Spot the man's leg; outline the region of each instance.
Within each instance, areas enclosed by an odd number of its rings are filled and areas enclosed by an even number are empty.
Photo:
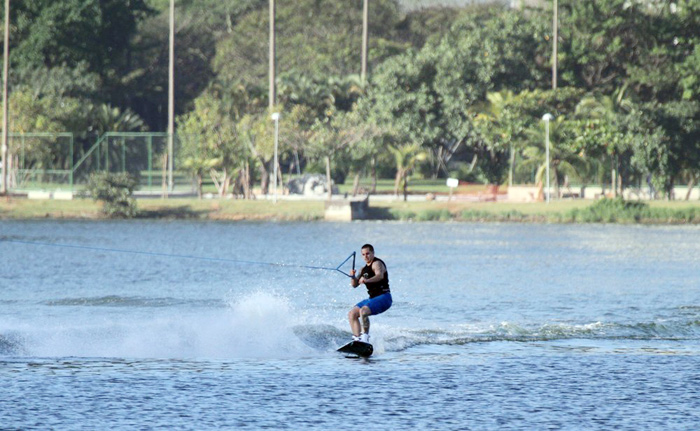
[[[361,329],[359,321],[359,315],[360,309],[356,306],[350,310],[348,314],[348,318],[352,333],[355,337],[359,336]]]
[[[368,306],[363,306],[361,309],[355,305],[348,314],[349,323],[354,336],[358,336],[362,333],[369,333],[369,321],[368,317],[371,315],[371,311]]]
[[[361,333],[369,334],[370,324],[369,317],[372,313],[368,306],[363,306],[359,311],[359,320],[361,328]]]

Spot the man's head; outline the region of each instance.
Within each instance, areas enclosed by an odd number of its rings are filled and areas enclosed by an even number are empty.
[[[370,244],[366,244],[362,246],[361,250],[362,256],[365,261],[365,262],[369,264],[374,258],[374,249],[372,245]]]

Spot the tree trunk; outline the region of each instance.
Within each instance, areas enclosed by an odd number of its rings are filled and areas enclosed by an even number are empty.
[[[667,201],[671,201],[675,199],[674,192],[674,181],[675,180],[671,179],[665,184],[666,191],[665,189],[666,195]]]
[[[226,173],[225,169],[224,172],[223,176],[220,181],[218,172],[214,169],[212,168],[210,171],[210,176],[216,187],[219,197],[222,197],[224,193],[226,178]]]
[[[274,180],[277,181],[278,189],[282,195],[283,193],[284,195],[284,184],[282,172],[281,165],[278,158],[277,169],[277,175],[278,177]]]
[[[358,172],[357,172],[354,179],[353,186],[352,196],[355,197],[357,194],[359,190],[360,173]]]
[[[510,160],[509,167],[508,182],[508,186],[511,187],[513,186],[513,182],[514,164],[515,154],[512,143],[510,145]]]
[[[10,187],[14,188],[18,185],[20,180],[24,180],[24,178],[19,177],[19,170],[20,166],[19,161],[19,156],[10,154],[8,149],[7,155],[8,161],[7,165],[8,173],[7,177],[8,185],[8,189]]]
[[[228,170],[224,169],[219,181],[218,174],[216,170],[212,169],[210,173],[211,177],[215,184],[217,188],[219,197],[223,197],[227,194],[230,181],[229,175],[228,174]]]
[[[168,154],[164,152],[162,159],[162,198],[166,198],[168,197],[167,176],[167,166]]]
[[[538,181],[536,185],[537,189],[537,193],[535,197],[536,201],[540,202],[544,201],[544,185],[543,181]]]
[[[251,185],[250,170],[250,166],[248,161],[246,161],[244,166],[243,179],[242,183],[243,183],[244,198],[248,201],[251,197]]]
[[[399,194],[399,189],[401,181],[401,179],[403,175],[403,169],[398,169],[396,174],[395,181],[394,191],[394,195],[398,198]]]
[[[611,185],[613,197],[617,197],[618,196],[616,183],[617,183],[617,178],[616,176],[617,172],[615,166],[614,155],[613,158],[611,162]]]
[[[197,193],[198,199],[202,199],[203,192],[202,189],[203,181],[201,172],[198,172],[196,175]]]
[[[261,183],[261,192],[263,195],[267,195],[269,190],[269,177],[267,168],[265,167],[265,163],[260,163]]]
[[[371,189],[371,193],[376,193],[377,178],[376,163],[376,159],[373,157],[371,161],[371,168],[372,174],[371,172],[372,180]]]
[[[327,197],[329,201],[332,199],[332,184],[331,173],[330,156],[326,156],[325,160],[326,162],[326,173],[327,187],[328,189],[327,194],[328,192]]]
[[[687,192],[685,198],[686,201],[688,201],[691,195],[692,191],[693,188],[695,184],[696,178],[694,175],[691,175],[690,180],[687,187],[688,187]]]
[[[220,192],[220,197],[225,197],[228,191],[229,181],[229,177],[227,169],[224,169],[224,173],[222,181],[222,186]]]
[[[403,199],[405,203],[407,200],[407,192],[408,184],[407,186],[408,178],[408,171],[406,170],[404,170],[403,179]]]
[[[622,176],[620,172],[619,166],[619,162],[618,160],[617,169],[617,181],[618,181],[617,185],[619,192],[619,196],[624,197],[623,183]]]

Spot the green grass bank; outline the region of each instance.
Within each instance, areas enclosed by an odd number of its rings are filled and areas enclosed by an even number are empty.
[[[414,201],[374,201],[370,198],[369,218],[379,220],[430,221],[511,222],[564,223],[630,223],[653,224],[700,224],[700,202],[668,201],[637,202],[608,199],[595,201],[583,200],[554,201],[549,204],[540,203]],[[137,204],[138,214],[136,219],[162,219],[282,221],[315,221],[324,219],[324,201],[294,201],[280,200],[276,203],[264,200],[174,199],[138,199]],[[101,204],[88,199],[77,199],[69,201],[51,200],[32,200],[21,198],[0,198],[0,219],[102,219],[107,218],[101,212]]]

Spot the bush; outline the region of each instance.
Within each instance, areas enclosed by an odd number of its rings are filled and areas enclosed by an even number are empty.
[[[598,201],[586,208],[572,210],[567,214],[571,221],[598,223],[629,222],[639,222],[649,217],[649,205],[644,203],[633,201],[626,201],[621,198],[610,199],[606,198]]]
[[[471,209],[467,209],[460,212],[459,217],[460,221],[495,221],[496,218],[494,214],[486,211],[475,210]]]
[[[405,221],[410,220],[414,220],[416,216],[415,212],[408,210],[393,209],[393,208],[389,210],[389,219]]]
[[[422,211],[416,214],[415,219],[418,221],[448,221],[452,219],[452,216],[449,210],[445,209],[441,209],[439,210],[428,210]]]
[[[448,209],[435,209],[421,210],[417,212],[409,210],[395,209],[390,209],[387,218],[392,220],[409,221],[449,221],[453,219],[453,216]]]
[[[131,218],[137,215],[136,201],[133,197],[133,192],[138,184],[138,180],[133,176],[127,173],[95,173],[89,177],[87,185],[87,191],[92,198],[96,201],[101,201],[103,204],[102,212],[107,216],[111,218]]]

